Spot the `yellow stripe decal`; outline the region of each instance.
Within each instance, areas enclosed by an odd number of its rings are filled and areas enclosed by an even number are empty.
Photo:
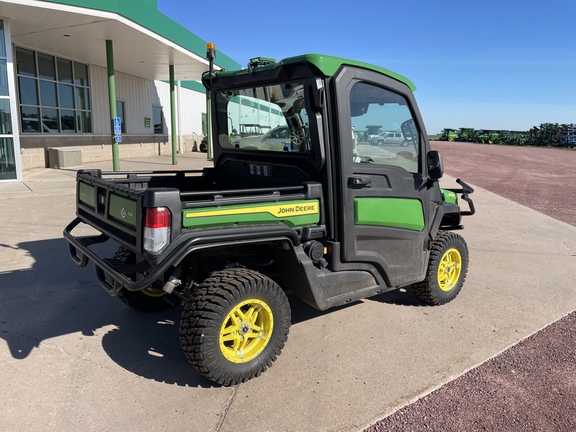
[[[191,218],[215,216],[224,216],[246,214],[268,213],[277,218],[289,216],[311,215],[319,213],[319,206],[318,202],[305,202],[307,203],[289,204],[267,205],[255,207],[239,208],[222,208],[218,210],[213,210],[205,211],[201,210],[186,213],[185,218]]]

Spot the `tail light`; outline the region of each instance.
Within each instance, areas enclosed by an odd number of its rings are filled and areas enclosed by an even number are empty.
[[[145,213],[144,224],[144,242],[143,249],[151,253],[159,253],[170,243],[171,223],[171,214],[169,209],[165,207],[158,207],[156,208],[147,208]]]

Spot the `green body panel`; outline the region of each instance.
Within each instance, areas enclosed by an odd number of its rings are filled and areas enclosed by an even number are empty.
[[[458,203],[457,194],[449,190],[443,189],[441,189],[444,201],[451,204],[456,204]]]
[[[320,221],[319,200],[300,200],[296,201],[287,201],[271,203],[263,203],[192,209],[183,210],[183,228],[194,228],[248,224],[256,224],[282,222],[292,227],[298,227],[314,225]]]
[[[354,198],[354,221],[355,225],[367,225],[400,228],[416,231],[422,231],[425,226],[423,208],[421,202],[416,199],[390,198]]]
[[[408,78],[389,70],[378,66],[363,62],[336,57],[318,54],[307,54],[303,55],[287,58],[277,63],[258,67],[253,70],[253,73],[261,71],[270,70],[284,65],[302,63],[310,63],[320,70],[326,76],[332,76],[344,65],[349,65],[363,68],[375,71],[384,74],[401,82],[407,85],[413,91],[417,90],[415,86]],[[229,76],[247,74],[252,72],[245,69],[236,71],[220,71],[218,75]]]
[[[136,228],[137,201],[129,199],[115,195],[111,195],[110,198],[108,215],[113,219],[118,221],[128,226]]]
[[[82,182],[79,182],[79,201],[92,208],[94,210],[96,206],[95,187]]]

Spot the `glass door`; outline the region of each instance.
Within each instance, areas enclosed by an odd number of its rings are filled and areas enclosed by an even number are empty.
[[[18,136],[16,120],[12,114],[15,112],[16,103],[15,99],[11,99],[11,95],[15,95],[14,78],[12,63],[12,57],[9,28],[7,24],[4,20],[0,19],[0,181],[7,180],[21,180],[22,176],[19,149],[19,136]]]

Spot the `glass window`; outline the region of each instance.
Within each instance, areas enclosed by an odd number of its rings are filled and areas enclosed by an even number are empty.
[[[55,76],[54,57],[46,54],[38,53],[38,61],[39,77],[44,79],[55,80]]]
[[[23,76],[29,76],[36,77],[36,71],[35,56],[33,51],[21,48],[16,48],[17,66],[17,74]]]
[[[153,115],[154,133],[157,134],[162,134],[164,130],[163,125],[163,116],[162,107],[157,106],[153,106]]]
[[[1,21],[0,19],[0,57],[6,57],[5,44],[4,28],[2,19]]]
[[[383,165],[392,165],[401,167],[412,173],[419,173],[420,146],[418,133],[407,101],[403,96],[383,88],[370,84],[361,82],[355,84],[351,91],[350,99],[352,118],[352,132],[355,148],[353,159],[355,163],[371,163]]]
[[[11,116],[10,107],[10,103],[9,99],[0,99],[0,134],[12,134]]]
[[[66,83],[72,83],[72,63],[71,61],[58,58],[57,64],[58,66],[58,81]]]
[[[125,116],[125,102],[123,101],[116,101],[117,117],[121,118],[121,133],[126,133]]]
[[[216,94],[217,112],[217,143],[224,148],[235,148],[241,150],[257,150],[304,153],[310,151],[310,144],[308,126],[308,117],[305,105],[304,83],[300,81],[279,84],[220,92]]]
[[[88,86],[88,70],[87,65],[86,65],[79,63],[74,63],[74,83],[77,85],[84,86]]]
[[[29,78],[20,77],[18,81],[19,85],[20,103],[28,105],[38,105],[39,103],[37,87],[37,80]]]
[[[74,91],[72,86],[70,85],[59,84],[58,86],[59,94],[60,106],[66,108],[74,108]]]
[[[91,116],[89,111],[76,111],[77,113],[77,124],[78,132],[88,133],[92,133],[91,124]]]
[[[20,111],[21,117],[21,126],[22,132],[26,133],[31,132],[40,132],[39,117],[39,108],[35,107],[26,107],[22,106]]]
[[[57,101],[56,94],[56,85],[54,82],[39,80],[40,90],[40,104],[43,106],[58,107]]]
[[[9,94],[7,71],[7,66],[6,59],[0,59],[0,96],[8,96]]]
[[[49,133],[59,133],[59,127],[58,110],[53,108],[42,108],[42,132]]]
[[[75,132],[76,128],[75,127],[75,114],[73,110],[60,110],[61,129],[63,133]]]
[[[22,130],[25,133],[92,133],[90,108],[91,107],[87,65],[56,57],[51,55],[22,48],[15,47]],[[0,61],[0,96],[2,93],[2,65]],[[41,125],[38,119],[42,119]]]
[[[16,169],[15,160],[14,147],[13,138],[4,137],[0,139],[0,180],[16,179]]]
[[[77,87],[75,88],[76,92],[76,107],[80,109],[87,110],[91,109],[90,108],[90,104],[89,89],[84,87]]]

